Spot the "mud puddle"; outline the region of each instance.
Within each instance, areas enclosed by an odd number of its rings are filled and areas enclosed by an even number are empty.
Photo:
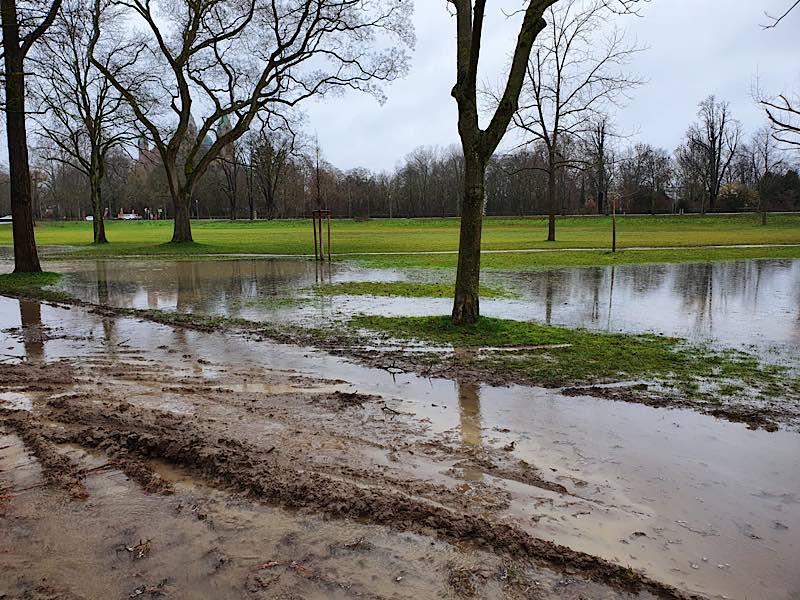
[[[485,272],[484,282],[513,292],[514,298],[484,300],[481,307],[487,316],[612,331],[657,333],[740,348],[754,348],[777,356],[800,349],[800,260],[758,260],[695,264],[634,265],[598,268],[571,268],[525,272]],[[448,299],[347,296],[319,296],[310,290],[316,284],[355,281],[424,281],[443,277],[441,273],[419,270],[365,268],[350,264],[320,264],[302,260],[135,261],[105,260],[52,263],[48,268],[69,274],[61,286],[72,295],[86,301],[125,308],[160,309],[270,321],[316,324],[361,313],[374,314],[377,305],[386,316],[419,316],[450,313],[451,303]]]
[[[120,598],[269,599],[423,598],[476,596],[490,598],[527,598],[534,589],[538,598],[649,598],[653,596],[621,593],[578,578],[534,568],[483,552],[466,551],[426,536],[395,533],[382,527],[331,520],[266,507],[176,475],[175,492],[169,496],[147,494],[117,469],[101,469],[104,457],[67,448],[63,451],[85,470],[86,501],[65,503],[58,490],[43,485],[37,462],[26,455],[18,437],[0,434],[0,481],[8,497],[0,510],[3,534],[0,540],[0,596],[10,599],[68,600]]]
[[[15,329],[4,336],[2,347],[14,347],[25,363],[46,362],[52,378],[66,381],[59,389],[71,411],[35,401],[32,406],[59,428],[90,425],[141,436],[135,425],[159,414],[171,414],[175,424],[203,422],[208,439],[224,436],[249,444],[269,461],[376,492],[390,492],[469,515],[490,515],[498,524],[642,571],[656,580],[711,597],[795,599],[800,587],[795,558],[800,548],[800,437],[790,432],[766,433],[685,411],[656,409],[592,398],[565,397],[551,391],[521,387],[504,388],[426,378],[362,367],[314,350],[172,328],[129,319],[101,319],[80,309],[66,310],[41,305],[38,341]],[[3,330],[20,325],[20,303],[4,299],[0,303]],[[58,372],[62,357],[79,369],[72,383]],[[3,380],[9,391],[24,393],[25,383],[6,374]],[[184,402],[184,411],[170,410],[170,398]],[[154,380],[165,390],[161,405]],[[176,461],[163,457],[167,469]],[[302,388],[322,390],[304,395]]]

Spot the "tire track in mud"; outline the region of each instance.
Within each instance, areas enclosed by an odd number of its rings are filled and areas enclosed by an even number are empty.
[[[646,591],[659,597],[673,599],[696,599],[702,597],[684,593],[671,586],[653,580],[631,569],[533,536],[508,523],[494,521],[483,515],[468,513],[461,514],[440,504],[392,490],[360,485],[354,482],[313,471],[313,465],[283,463],[272,453],[246,442],[215,434],[196,417],[188,419],[173,414],[127,406],[121,411],[108,404],[103,405],[80,403],[60,398],[49,403],[46,416],[62,426],[45,434],[54,443],[70,443],[93,449],[109,450],[118,456],[131,456],[138,460],[160,459],[198,475],[215,485],[245,493],[257,501],[290,509],[320,513],[332,517],[366,521],[398,530],[436,536],[451,543],[466,543],[515,558],[529,559],[542,566],[575,572],[591,580],[613,585],[630,592]]]

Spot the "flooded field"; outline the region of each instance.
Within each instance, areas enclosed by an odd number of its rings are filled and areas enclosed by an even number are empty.
[[[563,269],[516,273],[486,272],[483,281],[509,290],[511,298],[482,300],[482,312],[489,316],[622,332],[653,332],[738,347],[774,348],[795,354],[800,347],[800,261],[758,261]],[[386,316],[448,314],[452,303],[447,299],[347,296],[329,296],[313,293],[315,284],[357,281],[431,281],[436,272],[370,269],[344,264],[321,265],[305,260],[255,260],[225,261],[79,261],[54,265],[49,268],[70,272],[62,285],[67,292],[83,299],[120,307],[155,308],[218,315],[229,315],[258,320],[318,323],[359,313],[380,313]]]
[[[0,298],[4,419],[26,412],[36,421],[32,432],[65,454],[78,471],[113,464],[82,479],[88,499],[64,505],[63,494],[40,486],[41,467],[22,449],[24,434],[5,423],[0,453],[0,524],[0,585],[24,579],[27,573],[76,590],[82,573],[109,570],[102,582],[126,594],[163,589],[178,597],[370,597],[444,597],[629,598],[661,594],[655,588],[635,595],[601,583],[615,580],[609,569],[541,544],[553,542],[624,568],[630,567],[681,591],[712,598],[796,600],[800,595],[800,437],[795,433],[758,431],[687,411],[659,409],[520,386],[498,387],[364,367],[316,350],[247,339],[243,336],[194,332],[131,319],[105,318],[86,312]],[[208,279],[196,276],[187,310],[223,310],[234,298],[263,293],[265,283],[240,275],[212,301]],[[107,277],[110,301],[178,308],[179,291],[125,283]],[[128,461],[141,461],[161,479],[177,480],[168,498],[142,492],[141,472]],[[534,556],[557,554],[567,568],[511,563],[520,544]],[[104,526],[84,540],[74,524],[91,517]],[[152,556],[135,560],[127,549],[152,537]],[[771,290],[786,276],[797,277],[797,265],[775,266]],[[273,277],[274,290],[306,285],[296,272],[283,285]],[[191,511],[198,505],[209,520],[200,523]],[[339,553],[358,554],[362,570]],[[19,546],[27,535],[43,544]],[[247,498],[231,494],[228,488],[247,491]],[[219,278],[231,263],[219,263]],[[344,270],[333,277],[360,276]],[[269,506],[252,502],[263,495]]]

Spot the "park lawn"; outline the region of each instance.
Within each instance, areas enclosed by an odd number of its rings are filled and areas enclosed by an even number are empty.
[[[75,246],[79,251],[69,253],[77,258],[91,256],[168,255],[172,256],[223,253],[262,254],[313,254],[313,241],[310,220],[244,221],[217,221],[193,221],[194,244],[167,244],[172,234],[172,221],[108,221],[107,232],[111,245],[91,246],[92,223],[88,222],[40,222],[36,231],[38,244],[48,246]],[[767,226],[761,226],[757,215],[750,214],[704,216],[631,216],[618,218],[618,247],[682,247],[745,244],[800,244],[800,215],[771,215]],[[363,222],[335,219],[332,224],[332,245],[334,254],[456,251],[458,246],[459,220],[454,218],[429,219],[376,219]],[[611,223],[609,218],[563,217],[558,220],[557,243],[546,243],[546,218],[486,218],[481,246],[485,250],[513,250],[537,248],[591,248],[604,249],[610,247]],[[0,245],[11,245],[11,226],[2,226],[0,230]],[[515,259],[529,264],[532,258]],[[537,258],[534,262],[550,259]]]

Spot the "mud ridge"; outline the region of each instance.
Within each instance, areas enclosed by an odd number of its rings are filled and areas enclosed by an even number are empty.
[[[697,598],[641,575],[632,570],[533,536],[507,523],[495,522],[481,515],[459,513],[420,499],[385,490],[362,486],[280,463],[271,455],[248,443],[225,437],[211,436],[200,425],[169,414],[150,411],[127,410],[123,413],[91,413],[91,406],[71,406],[67,412],[53,417],[71,423],[90,422],[106,424],[70,428],[59,434],[61,440],[96,448],[111,442],[144,459],[161,459],[199,475],[213,483],[246,493],[258,501],[304,511],[320,512],[331,517],[364,520],[398,530],[434,535],[451,542],[465,542],[517,558],[530,559],[546,567],[575,570],[590,579],[616,585],[630,591],[646,590],[663,598],[680,599]]]
[[[88,498],[88,492],[83,482],[83,475],[80,468],[66,456],[58,451],[53,443],[47,440],[43,435],[42,427],[28,414],[19,414],[20,411],[12,411],[5,409],[0,409],[0,422],[17,434],[30,452],[34,455],[41,465],[44,478],[47,483],[55,485],[67,491],[72,498],[82,500]]]

